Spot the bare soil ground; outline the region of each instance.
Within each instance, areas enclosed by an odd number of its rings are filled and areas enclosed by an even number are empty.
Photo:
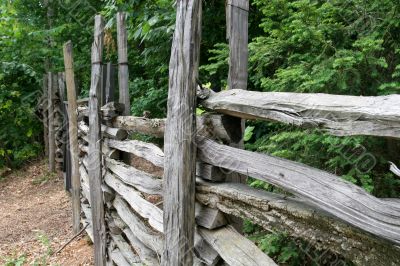
[[[71,203],[69,195],[63,188],[63,181],[54,175],[48,173],[47,166],[42,160],[28,166],[21,170],[15,171],[0,181],[0,265],[27,265],[31,265],[36,261],[37,265],[93,265],[92,247],[86,235],[80,236],[71,243],[59,254],[51,254],[73,237],[71,215]],[[24,263],[18,264],[18,260]]]

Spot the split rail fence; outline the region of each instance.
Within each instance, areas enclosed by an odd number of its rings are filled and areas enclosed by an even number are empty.
[[[274,121],[305,127],[315,127],[336,136],[365,135],[400,138],[400,95],[365,97],[317,94],[275,93],[247,91],[247,31],[248,1],[229,0],[227,6],[228,37],[230,45],[230,69],[228,83],[232,89],[216,93],[197,86],[201,21],[201,0],[178,1],[176,26],[171,53],[167,118],[163,119],[129,116],[129,105],[125,16],[121,13],[117,14],[119,65],[118,63],[119,101],[114,100],[114,92],[102,93],[102,56],[104,23],[100,15],[95,18],[95,38],[92,50],[92,78],[89,98],[76,102],[71,43],[65,45],[66,79],[69,93],[71,86],[74,97],[68,98],[68,105],[76,106],[77,120],[71,125],[68,143],[78,147],[76,158],[80,159],[69,167],[80,173],[72,177],[73,202],[78,202],[74,210],[74,229],[81,219],[94,243],[96,265],[276,265],[274,261],[259,249],[255,244],[240,233],[240,223],[237,218],[250,220],[269,231],[284,232],[295,239],[301,239],[318,249],[326,250],[358,265],[400,265],[400,207],[397,199],[379,199],[335,175],[291,161],[242,149],[243,119]],[[237,181],[249,176],[264,181],[290,192],[294,196],[286,196],[258,190]],[[164,140],[153,143],[132,139],[133,132]],[[207,109],[208,113],[195,117],[195,111],[197,104]],[[48,117],[48,135],[54,134],[53,121]]]

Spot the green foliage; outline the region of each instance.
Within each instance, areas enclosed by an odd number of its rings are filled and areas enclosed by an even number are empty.
[[[57,175],[54,173],[50,172],[46,172],[46,173],[42,175],[37,177],[33,180],[32,179],[32,184],[37,185],[41,185],[39,186],[46,184],[48,182],[57,178]]]
[[[15,258],[6,258],[5,261],[4,266],[21,266],[25,264],[26,260],[26,253]]]
[[[245,130],[243,139],[246,143],[248,141],[252,138],[254,129],[256,127],[252,126],[249,126],[245,128]]]
[[[41,125],[40,121],[36,115],[34,106],[36,106],[38,100],[38,96],[35,90],[39,85],[36,72],[26,65],[13,62],[3,62],[0,66],[0,167],[5,165],[10,166],[18,166],[23,162],[36,156],[40,151],[41,147],[39,139],[41,130]]]
[[[281,126],[267,134],[263,134],[252,143],[246,144],[246,148],[251,150],[268,153],[272,155],[299,162],[321,169],[328,171],[340,176],[346,180],[362,187],[367,191],[378,196],[382,196],[382,188],[385,187],[385,194],[399,196],[400,192],[397,185],[386,186],[382,183],[389,182],[392,178],[392,184],[400,184],[399,180],[395,178],[384,170],[388,168],[388,161],[392,159],[389,153],[385,153],[385,140],[379,138],[361,137],[346,137],[346,138],[331,136],[323,133],[318,130],[309,130],[293,129],[288,126]],[[250,185],[254,187],[261,188],[271,191],[277,190],[266,183],[259,181],[250,179]],[[275,124],[270,124],[269,129],[273,129]]]
[[[310,265],[314,266],[325,265],[333,265],[330,263],[334,262],[338,265],[353,265],[339,256],[338,256],[326,251],[320,251],[315,249],[312,245],[301,240],[292,238],[283,233],[276,232],[266,232],[259,226],[245,219],[243,229],[244,233],[248,235],[248,238],[254,242],[261,250],[270,256],[273,260],[281,265],[299,266],[304,265]]]

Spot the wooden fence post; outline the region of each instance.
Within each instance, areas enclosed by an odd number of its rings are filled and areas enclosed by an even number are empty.
[[[118,73],[119,85],[119,102],[124,104],[125,108],[123,114],[124,115],[130,115],[130,107],[129,84],[128,62],[127,45],[127,41],[126,18],[126,14],[122,12],[118,12],[116,16],[117,16],[117,34],[118,56],[118,63],[119,69]]]
[[[48,122],[48,74],[44,74],[43,77],[43,99],[45,104],[43,104],[43,109],[42,113],[43,117],[44,135],[45,152],[45,156],[48,156],[49,154],[49,147]]]
[[[230,53],[229,54],[229,63],[228,86],[229,89],[240,89],[247,90],[248,68],[248,20],[249,0],[227,0],[226,11],[227,37],[229,44]],[[246,181],[246,176],[235,173],[231,173],[227,175],[226,182],[245,183]],[[243,221],[239,218],[234,216],[228,216],[229,221],[240,233],[242,230]],[[245,129],[245,120],[242,119],[235,130],[240,130],[243,136]],[[240,148],[244,148],[243,138],[238,143],[229,143],[230,146]]]
[[[248,20],[249,0],[227,0],[226,12],[227,26],[227,38],[229,41],[230,54],[229,61],[229,68],[228,85],[229,89],[247,89],[248,69]]]
[[[106,104],[114,101],[115,80],[115,70],[114,65],[110,62],[107,63],[106,79],[106,83],[104,95],[105,102],[102,104]]]
[[[105,265],[106,257],[106,237],[104,215],[104,207],[102,190],[101,186],[102,182],[101,151],[101,132],[100,109],[100,104],[99,99],[102,74],[101,70],[102,66],[101,64],[103,52],[104,21],[101,15],[95,15],[94,40],[92,47],[92,52],[91,59],[92,63],[91,78],[91,83],[89,95],[89,143],[88,166],[92,217],[94,251],[94,261],[96,266]]]
[[[69,149],[71,164],[71,174],[72,180],[71,184],[72,186],[71,190],[72,198],[72,207],[73,229],[74,233],[78,233],[80,229],[80,185],[79,162],[78,132],[77,117],[77,106],[76,93],[74,73],[73,66],[73,61],[72,44],[69,40],[64,46],[64,56],[65,74],[67,90],[68,106],[69,144]],[[65,157],[68,157],[64,153],[64,163],[66,162]]]
[[[193,256],[192,251],[194,243],[195,213],[195,159],[196,155],[195,140],[196,121],[195,116],[195,105],[198,71],[201,34],[201,19],[202,9],[200,0],[177,0],[177,8],[176,25],[170,58],[168,109],[165,137],[164,199],[164,228],[165,240],[162,261],[162,265],[166,266],[175,265],[193,265]]]
[[[67,133],[68,129],[66,126],[67,114],[66,105],[65,107],[64,103],[66,100],[66,92],[65,77],[65,73],[63,72],[59,72],[57,76],[58,78],[58,82],[59,106],[61,121],[61,125],[58,130],[59,132],[58,136],[60,145],[58,145],[58,149],[62,150],[61,151],[62,157],[61,156],[62,162],[60,162],[61,167],[62,166],[60,169],[60,173],[63,177],[64,175],[65,170],[66,144],[67,146],[66,137],[66,131]]]
[[[54,108],[55,88],[56,88],[55,84],[57,80],[54,74],[50,72],[48,74],[48,125],[49,131],[48,129],[49,149],[49,171],[51,172],[55,172],[55,128],[54,121],[55,121],[54,117],[55,113]]]

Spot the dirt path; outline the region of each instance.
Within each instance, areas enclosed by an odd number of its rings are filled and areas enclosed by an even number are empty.
[[[85,235],[76,239],[59,254],[55,255],[49,255],[55,251],[72,237],[71,205],[69,196],[63,189],[63,181],[48,173],[45,163],[41,161],[30,165],[23,169],[12,173],[4,179],[0,179],[0,265],[29,265],[36,261],[40,265],[93,265],[92,247]],[[25,263],[18,264],[18,260]]]

